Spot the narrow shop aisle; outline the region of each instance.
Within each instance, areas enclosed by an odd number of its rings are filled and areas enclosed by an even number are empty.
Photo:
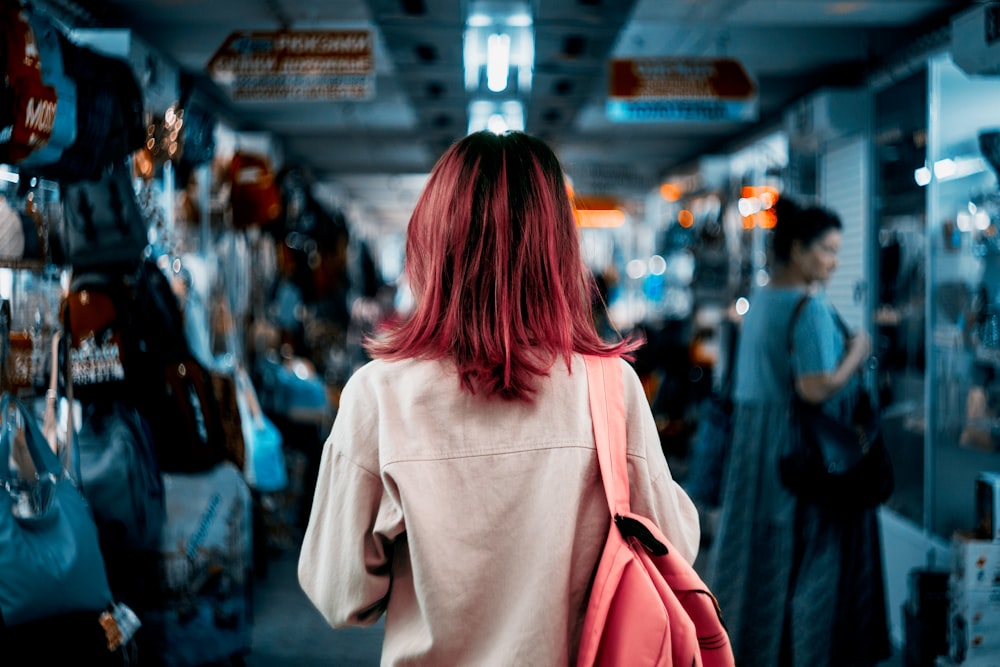
[[[383,631],[383,621],[366,628],[349,628],[334,630],[329,627],[301,591],[296,576],[297,550],[290,550],[271,558],[267,575],[258,579],[255,591],[255,622],[253,632],[253,651],[246,657],[245,667],[378,667]],[[879,667],[901,667],[904,658],[898,649],[892,659],[879,663]]]
[[[246,667],[378,667],[383,631],[383,622],[364,628],[331,629],[305,596],[297,582],[296,569],[298,554],[297,549],[290,549],[271,557],[266,575],[258,577],[255,590],[254,621],[251,652],[246,659]]]

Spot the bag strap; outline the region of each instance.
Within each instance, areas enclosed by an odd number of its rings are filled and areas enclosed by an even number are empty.
[[[813,297],[807,292],[801,295],[797,301],[791,315],[788,326],[787,335],[787,346],[790,352],[793,348],[794,335],[793,335],[795,326],[802,312],[807,304]]]
[[[595,441],[601,477],[612,518],[617,528],[625,539],[634,538],[655,557],[668,554],[668,543],[657,527],[650,520],[631,513],[627,461],[626,416],[624,402],[624,385],[620,359],[616,357],[601,357],[584,355],[587,371],[589,394]]]
[[[788,327],[787,336],[787,346],[790,354],[793,349],[794,327],[799,317],[807,304],[811,299],[811,295],[807,292],[800,296],[793,310]],[[852,331],[835,308],[831,308],[831,310],[835,323],[842,333],[845,339],[848,340],[854,335]],[[865,364],[861,364],[856,372],[863,381]],[[794,388],[794,373],[791,373],[792,377],[792,385]]]
[[[43,420],[42,432],[53,452],[57,454],[59,450],[57,437],[58,409],[58,383],[61,333],[57,331],[52,336],[49,385],[45,393],[45,409]]]
[[[0,437],[0,479],[9,479],[10,472],[8,462],[11,455],[12,440],[20,429],[23,433],[23,442],[38,475],[49,474],[59,477],[64,468],[54,453],[50,450],[33,413],[27,409],[20,399],[5,391],[0,399],[0,429],[4,429]],[[16,420],[12,424],[11,419]]]
[[[792,354],[794,347],[794,330],[797,322],[802,312],[812,297],[808,292],[804,292],[798,299],[791,314],[786,335],[787,342],[787,346],[789,353],[789,371],[790,385],[794,399],[803,400],[798,393],[795,382],[795,375],[793,367],[794,360]]]
[[[586,364],[592,421],[601,476],[611,514],[615,517],[630,513],[629,487],[627,473],[624,390],[619,358],[584,355]]]

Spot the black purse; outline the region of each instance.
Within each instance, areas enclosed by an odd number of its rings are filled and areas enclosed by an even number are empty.
[[[123,161],[117,161],[104,168],[97,177],[61,184],[64,221],[64,233],[65,254],[75,270],[98,269],[106,270],[112,265],[136,267],[143,258],[143,252],[148,242],[147,222],[140,208],[132,185],[129,166]]]
[[[781,454],[779,464],[780,477],[784,486],[804,502],[831,508],[873,508],[886,501],[894,489],[894,470],[881,433],[878,412],[869,392],[862,388],[859,392],[849,423],[842,422],[825,413],[820,405],[806,402],[793,391],[790,413],[791,423],[789,442]],[[789,325],[789,348],[795,323],[808,298],[807,294],[797,303]],[[845,335],[850,335],[846,325],[837,317],[838,323]]]

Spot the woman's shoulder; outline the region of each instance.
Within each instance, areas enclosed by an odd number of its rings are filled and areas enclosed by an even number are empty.
[[[391,359],[377,358],[367,362],[355,370],[349,379],[348,384],[364,384],[368,385],[388,383],[395,385],[412,382],[439,379],[448,375],[448,365],[441,361],[414,358],[400,359]]]
[[[824,292],[818,292],[807,295],[810,297],[803,302],[798,320],[811,323],[814,327],[824,327],[833,326],[834,323],[832,306],[828,298]]]
[[[778,317],[788,317],[805,292],[799,288],[766,286],[755,290],[750,297],[750,307],[747,315],[755,319],[760,319],[770,324]]]

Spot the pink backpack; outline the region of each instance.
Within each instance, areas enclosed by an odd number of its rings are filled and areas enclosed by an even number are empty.
[[[727,632],[722,622],[717,601],[690,564],[680,555],[650,520],[631,512],[626,462],[626,433],[623,380],[619,358],[586,357],[592,417],[602,479],[616,529],[611,529],[596,572],[584,621],[577,665],[629,665],[733,666],[734,657]]]

